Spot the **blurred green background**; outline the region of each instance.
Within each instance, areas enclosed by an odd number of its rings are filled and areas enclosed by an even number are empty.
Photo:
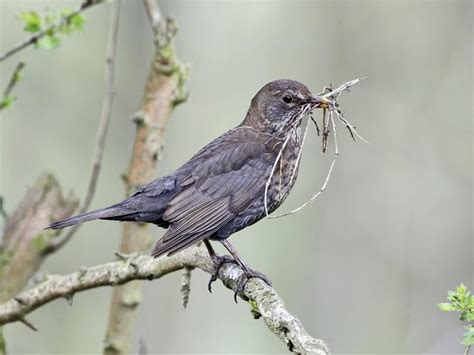
[[[327,341],[334,354],[353,353],[462,353],[463,347],[459,344],[463,330],[454,314],[441,313],[435,304],[444,300],[447,291],[462,281],[473,288],[472,66],[473,62],[472,1],[162,1],[162,12],[175,18],[180,28],[176,42],[179,59],[190,64],[189,100],[174,111],[166,132],[166,145],[159,173],[166,174],[179,166],[208,141],[240,122],[254,94],[268,81],[281,78],[298,79],[316,93],[327,83],[337,84],[360,76],[369,77],[340,100],[347,117],[372,144],[354,143],[342,126],[339,132],[340,157],[326,192],[302,212],[283,219],[266,220],[233,236],[231,241],[250,265],[268,275],[290,311],[299,316],[309,333]],[[54,172],[65,189],[83,197],[87,183],[103,92],[104,57],[111,5],[100,5],[87,12],[85,30],[65,38],[59,50],[50,51],[30,49],[0,65],[2,89],[20,57],[27,61],[24,80],[14,92],[19,97],[13,108],[1,114],[1,191],[10,212],[28,188],[43,171]],[[252,320],[246,303],[235,304],[229,291],[216,283],[213,295],[207,292],[208,275],[196,270],[193,274],[190,304],[185,311],[180,303],[180,273],[146,284],[134,344],[143,339],[151,353],[285,353],[285,346],[259,321]],[[128,165],[135,129],[129,118],[139,104],[153,49],[150,26],[141,1],[123,1],[117,57],[116,94],[102,172],[92,209],[118,202],[125,192],[120,177]],[[76,295],[72,308],[63,299],[44,306],[29,317],[41,330],[35,334],[18,322],[4,327],[10,353],[100,353],[106,325],[111,288],[102,288]],[[120,239],[120,223],[89,222],[61,252],[48,258],[42,269],[61,274],[112,260]],[[305,149],[297,187],[279,212],[294,208],[321,187],[332,157],[321,153],[319,139],[312,133]],[[1,1],[0,53],[27,37],[15,14],[32,9],[74,7],[79,1]],[[152,228],[157,239],[164,231]]]

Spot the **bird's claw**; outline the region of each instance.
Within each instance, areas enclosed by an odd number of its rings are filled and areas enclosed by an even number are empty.
[[[219,271],[222,265],[226,263],[230,263],[237,264],[236,260],[230,256],[226,255],[220,256],[216,255],[212,255],[211,258],[213,263],[213,267],[214,269],[210,279],[208,283],[208,289],[211,294],[212,292],[212,283],[216,281],[218,277]]]
[[[237,304],[237,298],[239,294],[244,292],[247,282],[252,278],[256,278],[260,279],[266,283],[267,285],[272,286],[272,280],[262,273],[248,268],[244,268],[243,272],[239,278],[239,280],[236,288],[234,294],[234,300]]]
[[[247,267],[242,267],[243,272],[239,278],[234,294],[234,299],[237,304],[237,298],[239,294],[244,292],[245,287],[248,281],[252,278],[258,278],[262,280],[271,287],[272,283],[271,280],[265,275],[261,272],[255,271]],[[217,255],[212,255],[211,258],[213,265],[214,270],[208,283],[208,289],[211,294],[212,292],[212,283],[216,281],[218,278],[219,271],[223,264],[230,263],[240,265],[235,259],[228,255],[219,256]]]

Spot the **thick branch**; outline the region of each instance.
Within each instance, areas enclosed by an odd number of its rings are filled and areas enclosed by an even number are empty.
[[[156,259],[145,255],[125,256],[123,260],[89,268],[83,268],[77,272],[65,276],[55,275],[50,275],[47,280],[30,289],[20,293],[14,298],[5,303],[0,305],[0,325],[20,320],[37,308],[57,298],[70,298],[77,292],[97,287],[121,285],[132,280],[150,280],[157,279],[169,273],[185,268],[198,268],[206,272],[211,273],[213,269],[209,256],[203,248],[193,247],[173,256]],[[329,354],[329,350],[323,341],[311,337],[305,330],[300,320],[287,311],[283,301],[272,288],[259,279],[252,279],[247,283],[244,293],[239,296],[250,304],[252,315],[256,318],[262,318],[269,329],[281,339],[292,352],[303,354],[317,354],[324,355]],[[234,290],[243,271],[240,267],[234,264],[224,264],[220,269],[219,278],[229,289]]]
[[[44,175],[29,189],[17,208],[9,217],[6,223],[5,231],[0,241],[0,303],[8,300],[24,288],[30,278],[40,267],[44,259],[46,249],[58,236],[58,231],[46,231],[42,229],[52,221],[61,219],[70,216],[79,203],[73,196],[63,197],[61,189],[55,178],[50,175]],[[0,355],[6,354],[6,347],[0,326]]]
[[[71,215],[78,205],[77,200],[73,198],[63,198],[58,184],[52,176],[46,175],[39,180],[34,187],[29,190],[19,207],[8,221],[0,249],[0,301],[5,301],[20,291],[31,277],[38,269],[46,256],[66,243],[78,228],[72,228],[63,236],[59,236],[57,231],[43,231],[44,227],[52,221],[62,219]],[[105,92],[101,117],[99,122],[93,167],[87,193],[80,212],[84,212],[88,207],[93,197],[99,174],[113,97],[114,59],[117,39],[118,19],[118,11],[117,15],[112,17],[113,21],[106,61],[106,77]],[[25,65],[20,62],[5,92],[5,96],[9,95],[14,86],[18,82],[20,73]],[[56,26],[66,22],[75,14],[103,1],[85,1],[74,13],[63,18]],[[0,333],[0,354],[5,353],[5,346]],[[31,39],[33,43],[45,34],[40,33]],[[20,47],[8,53],[12,54],[26,46]]]
[[[44,231],[43,228],[53,220],[57,220],[70,216],[77,206],[77,200],[72,197],[64,198],[59,185],[52,175],[44,175],[28,191],[16,210],[12,214],[8,220],[0,249],[0,301],[4,301],[15,295],[24,287],[31,276],[39,267],[44,259],[44,254],[50,243],[56,238],[58,233],[54,231]]]
[[[185,98],[183,87],[186,79],[186,71],[181,63],[176,59],[173,41],[176,30],[174,22],[162,18],[155,0],[144,2],[155,36],[155,54],[152,61],[145,86],[142,100],[138,112],[133,115],[132,120],[136,123],[137,127],[133,151],[128,171],[125,177],[126,193],[129,194],[139,187],[153,180],[157,174],[158,161],[162,150],[164,130],[173,108]],[[141,300],[141,283],[133,282],[114,289],[111,304],[109,319],[104,345],[104,354],[129,354],[132,340],[137,308]],[[151,240],[149,226],[135,223],[124,222],[123,227],[122,239],[120,251],[124,253],[142,252],[148,249]]]
[[[38,42],[42,38],[64,24],[66,24],[71,21],[72,18],[81,12],[93,6],[104,2],[106,0],[85,0],[78,8],[66,16],[61,18],[58,23],[54,24],[43,30],[37,33],[28,39],[18,44],[6,52],[0,55],[0,62],[4,61],[4,60],[22,50]]]

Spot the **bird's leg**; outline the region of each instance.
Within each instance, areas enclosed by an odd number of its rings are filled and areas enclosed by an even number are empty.
[[[231,257],[227,255],[219,256],[216,253],[209,240],[208,239],[204,239],[204,243],[209,253],[211,259],[213,263],[213,267],[214,269],[210,279],[208,283],[208,289],[212,294],[212,283],[217,280],[220,267],[224,264],[227,263],[232,263],[237,264],[237,261]]]
[[[237,297],[239,293],[243,292],[246,284],[250,278],[258,278],[262,280],[270,286],[271,286],[272,282],[267,276],[260,272],[252,270],[242,259],[234,247],[226,240],[220,240],[221,244],[229,251],[235,261],[242,269],[243,273],[239,281],[236,289],[234,295],[234,299],[237,303]]]

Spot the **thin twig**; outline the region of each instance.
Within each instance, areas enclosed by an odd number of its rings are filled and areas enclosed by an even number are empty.
[[[328,121],[332,124],[335,150],[334,157],[323,185],[317,193],[313,195],[310,199],[295,209],[280,215],[274,216],[269,217],[272,218],[280,218],[297,212],[305,207],[325,191],[327,185],[330,179],[333,169],[338,158],[339,154],[337,139],[336,126],[334,121],[333,112],[335,111],[329,111]]]
[[[338,107],[337,100],[342,92],[346,91],[350,91],[350,87],[351,87],[367,77],[361,77],[344,83],[337,88],[333,90],[329,86],[329,92],[322,95],[319,98],[329,100],[324,102],[330,110],[336,111],[338,120],[342,122],[346,126],[354,140],[354,134],[361,140],[367,144],[371,144],[357,132],[356,128],[347,121],[344,117],[340,109],[336,108]],[[325,92],[327,88],[325,88],[323,92]],[[325,116],[324,114],[323,120]],[[324,139],[323,144],[324,146]]]
[[[330,179],[331,175],[339,154],[337,140],[336,126],[334,116],[347,127],[352,137],[354,138],[354,134],[360,139],[366,143],[368,143],[344,117],[341,111],[338,107],[337,100],[340,94],[345,91],[349,91],[350,87],[358,83],[358,82],[365,78],[348,81],[332,91],[332,86],[325,87],[322,93],[313,96],[314,98],[319,99],[320,103],[317,107],[323,107],[322,150],[324,154],[327,148],[329,133],[330,133],[329,124],[332,124],[335,149],[334,157],[323,185],[317,193],[312,196],[309,200],[297,208],[283,214],[275,216],[269,216],[267,205],[267,200],[268,186],[273,176],[275,168],[279,160],[285,147],[282,147],[277,157],[266,185],[264,200],[265,210],[267,218],[280,218],[297,212],[302,209],[323,193]],[[319,136],[319,128],[316,122],[311,115],[314,106],[308,105],[303,109],[301,115],[296,122],[299,123],[307,112],[306,108],[309,108],[310,118],[314,121]],[[291,182],[295,174],[304,144],[308,126],[306,126],[305,131],[300,149],[298,153],[296,168],[292,172],[290,182]],[[290,138],[292,132],[290,132],[285,142]]]
[[[274,175],[276,167],[279,163],[280,169],[280,179],[282,174],[281,169],[282,165],[281,164],[282,155],[288,143],[292,136],[296,134],[296,131],[300,123],[307,113],[311,112],[313,105],[309,104],[302,107],[301,111],[295,119],[291,126],[287,130],[287,135],[278,153],[268,178],[265,185],[264,196],[264,204],[265,214],[269,219],[268,200],[268,190]],[[292,181],[298,167],[298,162],[295,167],[290,178],[290,182]],[[304,143],[308,127],[307,124],[305,131],[303,139],[303,143]],[[299,161],[303,145],[302,143],[299,153],[297,162]],[[285,127],[282,127],[278,133],[281,133]]]
[[[15,69],[12,74],[8,84],[4,92],[3,96],[4,98],[10,95],[14,87],[18,82],[19,75],[21,75],[21,72],[25,66],[25,62],[21,61],[17,64],[17,65]]]
[[[0,62],[2,62],[9,57],[30,46],[38,42],[42,38],[56,29],[71,21],[71,19],[78,14],[95,5],[105,2],[105,0],[85,0],[79,7],[69,14],[63,17],[56,23],[37,33],[28,39],[18,44],[6,52],[0,55]]]
[[[310,118],[311,120],[314,124],[316,129],[317,135],[318,136],[320,136],[320,130],[317,122],[312,115],[311,113]]]
[[[265,213],[267,217],[269,216],[268,205],[268,190],[277,165],[278,165],[278,163],[281,158],[283,152],[291,137],[291,134],[289,133],[282,145],[282,146],[276,158],[271,171],[269,177],[266,182],[265,186],[264,195],[264,203]]]
[[[213,273],[213,266],[206,250],[200,247],[192,247],[170,257],[165,257],[156,259],[146,255],[137,255],[129,256],[130,262],[118,261],[83,269],[77,272],[67,275],[50,275],[46,281],[20,293],[17,297],[21,302],[12,299],[0,305],[0,325],[20,320],[36,309],[53,300],[96,287],[121,285],[132,280],[158,279],[167,274],[188,267],[198,268],[208,273]],[[283,341],[291,351],[301,354],[310,354],[329,355],[328,346],[321,340],[311,337],[304,328],[300,320],[287,310],[282,299],[278,295],[274,289],[258,278],[252,278],[247,282],[244,292],[238,295],[244,300],[248,302],[251,308],[251,312],[254,317],[262,318],[269,329]],[[237,289],[243,271],[238,265],[227,263],[220,268],[218,276],[225,286],[233,290]],[[137,268],[131,267],[132,263]]]
[[[298,154],[297,159],[290,178],[289,183],[291,185],[298,169],[299,164],[301,157],[303,149],[305,143],[308,130],[309,126],[310,120],[308,119],[306,124],[304,132],[303,137],[300,148],[298,152]]]
[[[329,125],[329,121],[327,118],[327,108],[323,108],[323,124],[322,143],[322,152],[325,153],[327,149],[328,139],[329,134],[329,130],[328,125]]]
[[[18,320],[29,328],[34,331],[38,331],[38,328],[32,323],[28,320],[25,318],[23,317]]]
[[[93,161],[92,169],[86,194],[81,207],[78,213],[83,213],[87,211],[93,199],[98,181],[102,163],[106,137],[110,120],[113,101],[115,94],[114,88],[115,72],[115,63],[120,13],[120,0],[116,0],[112,5],[109,36],[108,41],[108,47],[106,53],[104,96],[99,124],[96,135],[95,151]],[[67,231],[63,236],[57,237],[48,249],[48,252],[53,252],[59,249],[69,241],[81,226],[81,224],[77,224]]]
[[[8,215],[4,207],[4,197],[0,195],[0,215],[3,219],[4,224],[5,226],[8,222]]]
[[[352,138],[355,140],[353,135],[355,134],[357,137],[365,143],[368,144],[370,144],[370,142],[368,141],[359,134],[354,126],[352,125],[345,119],[340,110],[336,110],[336,112],[338,120],[342,122],[348,129],[351,134]]]
[[[337,99],[342,92],[347,90],[348,92],[350,88],[351,87],[358,83],[362,80],[366,79],[366,77],[361,77],[363,78],[357,78],[353,80],[344,83],[337,88],[321,96],[323,98],[332,98]]]
[[[156,0],[143,0],[147,15],[149,18],[150,22],[154,35],[157,35],[162,29],[163,21],[163,17],[160,9],[158,5]]]
[[[25,66],[25,63],[22,61],[20,61],[15,68],[11,76],[7,86],[3,94],[3,95],[0,106],[0,111],[6,108],[7,106],[2,103],[4,103],[8,100],[15,86],[20,82],[21,78],[21,73]]]

